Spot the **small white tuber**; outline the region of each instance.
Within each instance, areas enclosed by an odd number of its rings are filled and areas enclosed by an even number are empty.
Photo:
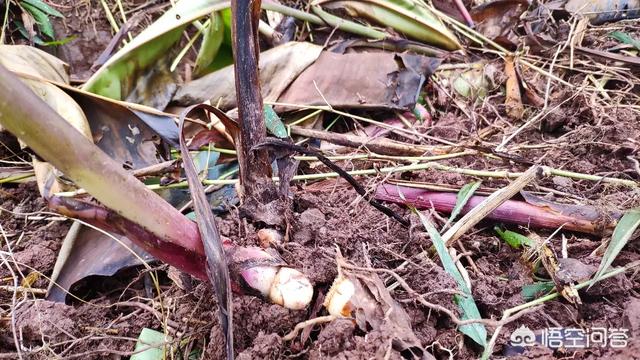
[[[351,313],[352,309],[351,299],[355,293],[355,287],[352,281],[342,276],[338,276],[332,285],[325,299],[324,305],[330,314],[337,317],[349,317]]]

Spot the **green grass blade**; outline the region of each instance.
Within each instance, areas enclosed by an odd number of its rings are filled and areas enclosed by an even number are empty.
[[[480,186],[482,182],[478,181],[472,183],[466,184],[462,187],[458,194],[455,207],[452,211],[448,220],[448,224],[454,221],[460,213],[462,209]]]
[[[461,311],[461,320],[478,319],[482,319],[474,299],[471,292],[454,262],[445,245],[445,244],[437,230],[427,217],[415,209],[413,210],[419,217],[423,225],[431,238],[438,255],[445,270],[448,273],[454,278],[464,296],[460,296],[456,295],[454,298]],[[477,343],[484,347],[487,345],[486,339],[487,335],[486,329],[482,323],[475,323],[474,324],[464,325],[459,328],[460,332],[468,336]]]
[[[633,234],[640,224],[640,208],[634,208],[636,209],[629,210],[620,220],[613,233],[612,238],[605,252],[598,270],[594,277],[594,283],[598,281],[613,262],[617,256],[631,238]]]
[[[625,44],[631,45],[635,47],[636,49],[640,50],[640,40],[638,40],[632,37],[628,34],[623,32],[617,31],[613,31],[609,36]]]

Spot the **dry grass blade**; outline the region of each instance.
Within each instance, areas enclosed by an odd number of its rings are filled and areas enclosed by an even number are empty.
[[[490,196],[482,203],[475,207],[451,227],[448,231],[444,233],[442,237],[445,242],[446,246],[449,246],[467,231],[485,218],[490,213],[507,200],[511,198],[542,173],[540,166],[533,166],[510,184],[504,188],[494,193]]]

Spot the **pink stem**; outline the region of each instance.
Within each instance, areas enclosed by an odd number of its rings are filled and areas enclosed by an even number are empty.
[[[474,28],[475,27],[474,22],[470,14],[463,3],[462,0],[454,0],[454,2],[460,13],[467,23],[467,24],[470,28]]]

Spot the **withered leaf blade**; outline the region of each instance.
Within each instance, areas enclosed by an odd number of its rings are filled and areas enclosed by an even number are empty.
[[[557,290],[566,300],[575,305],[580,305],[582,301],[576,289],[575,289],[573,281],[571,281],[573,276],[568,268],[575,264],[565,260],[565,270],[562,271],[561,265],[557,256],[553,249],[545,243],[538,243],[538,252],[543,265],[555,285]]]
[[[261,53],[259,61],[261,93],[265,101],[276,101],[281,94],[301,72],[315,61],[322,51],[321,46],[305,42],[290,42]],[[174,97],[173,101],[181,105],[190,105],[208,100],[223,110],[228,110],[237,106],[235,91],[235,83],[233,69],[233,64],[186,84],[179,88]]]
[[[47,295],[47,300],[59,302],[65,302],[68,292],[75,283],[89,276],[95,275],[102,276],[110,276],[122,269],[134,266],[142,265],[141,259],[145,261],[150,261],[154,258],[122,235],[112,234],[118,241],[114,240],[104,233],[78,223],[74,223],[65,238],[53,271]]]
[[[415,105],[420,90],[425,81],[440,63],[439,59],[418,55],[377,52],[339,54],[330,52],[323,52],[315,63],[305,70],[277,100],[281,103],[314,106],[330,106],[339,108],[383,109],[409,110]],[[276,111],[288,110],[287,107],[280,106]]]
[[[201,183],[194,163],[189,154],[189,150],[182,134],[186,117],[193,110],[198,108],[219,114],[217,109],[212,111],[213,107],[201,104],[186,108],[180,117],[180,151],[182,156],[185,173],[189,185],[198,227],[204,247],[206,258],[208,278],[214,287],[218,301],[220,319],[226,340],[227,359],[233,359],[233,311],[230,276],[222,241],[212,212],[203,187]]]
[[[517,119],[521,119],[524,112],[524,108],[522,102],[520,90],[520,84],[518,76],[515,69],[515,66],[513,57],[505,57],[505,75],[507,76],[506,85],[505,107],[508,115],[512,118]]]

